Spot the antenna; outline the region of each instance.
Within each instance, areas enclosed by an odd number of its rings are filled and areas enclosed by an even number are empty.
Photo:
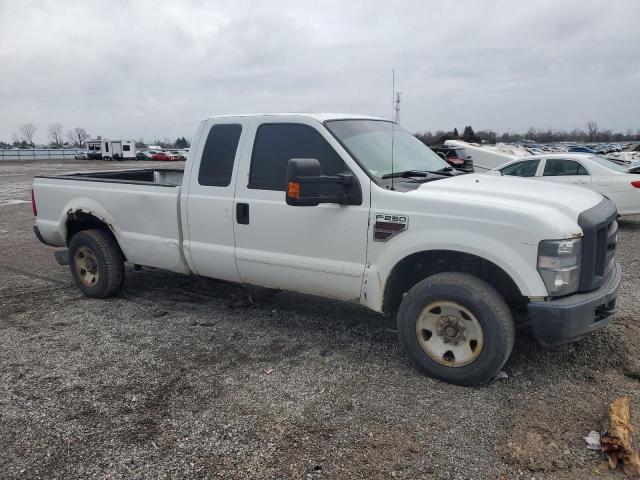
[[[391,190],[394,190],[394,147],[395,125],[395,118],[391,126],[392,127],[391,146]],[[392,69],[392,103],[395,114],[394,116],[397,118],[399,111],[399,95],[398,97],[398,101],[396,104],[395,79],[395,69]]]
[[[397,91],[399,92],[394,92],[395,94],[394,107],[395,114],[394,121],[399,124],[400,114],[400,110],[401,96],[402,92]]]

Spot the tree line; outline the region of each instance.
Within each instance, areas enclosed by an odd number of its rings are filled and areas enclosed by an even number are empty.
[[[537,143],[566,142],[617,142],[640,141],[640,129],[633,131],[629,128],[624,132],[615,132],[610,129],[600,129],[595,121],[589,121],[586,125],[586,129],[578,128],[570,130],[558,129],[540,129],[532,127],[525,132],[506,132],[499,134],[490,130],[483,130],[475,132],[471,126],[466,126],[461,136],[456,127],[451,131],[438,130],[434,132],[429,131],[419,132],[414,134],[419,140],[428,145],[438,144],[448,140],[460,140],[475,143],[517,142],[525,140],[531,140]]]
[[[149,145],[158,146],[164,149],[174,148],[178,149],[182,149],[190,147],[190,142],[184,137],[179,137],[173,142],[168,138],[160,139],[156,139],[147,144],[142,137],[135,142],[136,148],[145,148]]]
[[[633,131],[629,128],[624,132],[615,132],[610,129],[600,129],[595,121],[589,121],[586,125],[586,129],[578,128],[572,130],[554,129],[538,129],[531,127],[525,132],[505,132],[499,135],[495,132],[490,130],[482,130],[475,132],[471,126],[465,126],[461,136],[457,128],[450,131],[443,130],[418,132],[414,134],[417,138],[427,145],[431,145],[454,139],[475,143],[517,142],[524,140],[531,140],[537,143],[566,142],[615,142],[640,141],[640,129]],[[76,127],[65,132],[62,123],[54,122],[48,126],[47,134],[49,148],[83,148],[90,137],[89,133],[82,127]],[[13,138],[11,144],[0,140],[0,148],[35,148],[35,135],[38,129],[33,123],[25,123],[19,127],[18,132],[13,134]],[[190,142],[183,136],[172,142],[167,138],[154,140],[151,144],[166,148],[186,148],[190,147]],[[148,146],[142,138],[136,141],[136,148],[144,148]]]
[[[65,132],[62,123],[55,122],[49,125],[47,132],[49,142],[48,145],[51,148],[66,148],[74,147],[78,148],[83,147],[90,136],[84,128],[80,127],[76,127]],[[18,132],[13,134],[12,143],[0,141],[0,148],[9,148],[13,147],[24,148],[35,148],[35,135],[38,129],[33,123],[25,123],[18,128]]]
[[[55,122],[50,124],[47,130],[48,148],[84,148],[87,142],[90,138],[90,134],[82,127],[76,127],[65,132],[62,122]],[[36,148],[35,137],[38,128],[32,123],[29,122],[19,126],[18,132],[13,134],[11,143],[5,142],[0,140],[0,148],[9,148],[13,147],[22,148]],[[184,137],[179,137],[172,143],[169,139],[159,140],[154,140],[153,145],[157,145],[163,148],[189,148],[190,142]],[[142,138],[136,141],[136,147],[143,148],[147,146]]]

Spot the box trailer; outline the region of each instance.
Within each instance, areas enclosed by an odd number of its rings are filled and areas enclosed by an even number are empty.
[[[116,160],[135,159],[136,152],[135,149],[135,142],[132,140],[112,140],[100,137],[87,141],[87,155],[89,159]]]

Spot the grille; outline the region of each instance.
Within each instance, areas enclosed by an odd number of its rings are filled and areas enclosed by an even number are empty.
[[[583,230],[582,257],[581,271],[579,287],[579,291],[589,291],[598,288],[606,279],[614,264],[617,241],[618,226],[616,221],[617,213],[616,209],[612,202],[604,198],[599,204],[581,213],[578,219],[578,223]]]

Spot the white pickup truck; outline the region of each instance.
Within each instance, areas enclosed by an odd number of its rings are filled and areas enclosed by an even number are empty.
[[[617,238],[616,208],[598,193],[564,185],[474,174],[457,175],[443,160],[397,124],[377,118],[342,114],[276,114],[211,117],[199,123],[184,171],[154,169],[35,177],[33,187],[33,208],[37,218],[34,232],[44,244],[68,248],[67,260],[78,287],[88,296],[100,298],[115,294],[124,282],[124,262],[245,284],[294,291],[358,303],[374,311],[397,315],[399,339],[412,361],[427,374],[454,383],[469,385],[489,381],[507,361],[514,343],[515,320],[526,322],[543,345],[572,341],[608,323],[616,305],[622,270],[614,258]]]

